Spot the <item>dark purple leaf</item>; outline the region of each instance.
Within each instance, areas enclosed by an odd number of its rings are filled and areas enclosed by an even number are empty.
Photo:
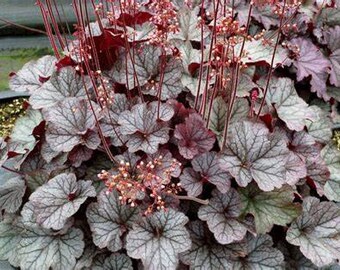
[[[186,118],[185,123],[176,125],[174,136],[178,139],[178,143],[179,151],[182,156],[187,159],[191,159],[200,154],[204,153],[208,151],[212,148],[215,141],[215,137],[213,133],[205,127],[205,122],[199,114],[191,114]]]
[[[311,76],[311,91],[317,93],[318,97],[322,98],[325,100],[329,100],[329,97],[326,93],[326,81],[328,77],[329,71],[331,64],[317,47],[308,39],[303,38],[299,37],[292,40],[291,43],[299,47],[300,51],[300,55],[293,61],[293,65],[297,68],[297,80],[300,81],[307,77]]]
[[[337,25],[333,28],[331,28],[324,32],[324,38],[327,45],[331,52],[329,56],[329,57],[331,64],[330,83],[338,87],[340,86],[340,44],[339,46],[340,39],[340,26],[338,25]]]

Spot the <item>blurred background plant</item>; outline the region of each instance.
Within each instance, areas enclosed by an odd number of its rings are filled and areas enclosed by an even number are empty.
[[[9,74],[14,71],[18,70],[26,63],[31,60],[35,60],[44,55],[51,54],[50,44],[44,30],[45,28],[39,9],[35,4],[36,0],[1,0],[0,17],[0,91],[4,91],[9,89],[8,86]],[[62,12],[65,19],[71,24],[74,22],[74,17],[72,9],[67,0],[58,0],[58,6]]]

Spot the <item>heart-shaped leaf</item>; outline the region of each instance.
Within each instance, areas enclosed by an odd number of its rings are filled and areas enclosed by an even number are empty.
[[[292,40],[291,41],[292,44],[298,46],[300,50],[300,54],[297,59],[293,61],[293,65],[297,68],[297,80],[300,81],[306,77],[311,76],[311,91],[317,93],[318,97],[319,97],[329,101],[329,97],[326,93],[326,81],[328,77],[329,70],[331,65],[329,61],[315,45],[310,40],[305,38],[300,37]]]
[[[22,199],[24,195],[26,188],[25,182],[22,176],[18,173],[12,172],[5,169],[0,166],[0,209],[5,211],[9,213],[14,213],[18,210],[22,203]],[[5,164],[6,168],[11,168],[8,160]]]
[[[223,194],[216,190],[212,192],[213,197],[209,200],[209,204],[201,206],[198,212],[198,217],[202,220],[206,221],[210,230],[213,232],[216,239],[219,243],[224,244],[229,244],[235,241],[239,241],[243,239],[247,232],[247,228],[240,222],[239,217],[241,213],[242,208],[240,196],[234,189],[230,189],[227,193]]]
[[[98,113],[99,107],[93,103],[92,105],[95,111],[93,112],[88,101],[86,100],[81,100],[77,98],[69,98],[60,103],[60,105],[52,108],[45,112],[44,116],[49,123],[46,135],[46,139],[52,150],[59,152],[67,152],[71,151],[73,147],[79,144],[85,144],[87,147],[96,149],[100,142],[98,135],[91,133],[87,133],[88,130],[94,129],[96,123],[96,119],[93,113]],[[91,143],[95,138],[96,144]]]
[[[30,97],[29,101],[34,109],[38,109],[50,107],[67,98],[72,97],[86,98],[86,91],[84,85],[85,82],[87,89],[89,89],[90,84],[88,76],[83,78],[77,74],[75,69],[71,67],[65,67],[54,73],[50,79],[50,80],[45,83],[39,90],[34,92]]]
[[[170,120],[174,114],[173,108],[168,104],[160,104],[159,111],[159,118],[157,117],[158,111],[158,102],[152,102],[148,104],[138,104],[132,107],[131,111],[126,111],[120,114],[118,122],[121,125],[120,130],[123,135],[127,135],[128,140],[127,145],[131,153],[140,150],[150,154],[157,152],[159,145],[166,143],[169,139],[169,129],[166,122]]]
[[[231,177],[229,173],[224,170],[220,168],[217,153],[215,152],[209,152],[198,156],[193,159],[192,164],[192,168],[185,168],[182,175],[180,176],[181,182],[181,186],[187,191],[190,196],[197,196],[201,194],[204,182],[207,181],[213,184],[223,193],[227,192],[229,190]]]
[[[204,226],[203,222],[199,221],[192,221],[188,226],[188,227],[192,241],[192,245],[190,250],[181,254],[181,261],[189,266],[193,269],[201,270],[210,269],[231,269],[230,253],[226,247],[228,246],[219,244],[209,230],[209,229]]]
[[[157,75],[159,71],[159,67],[161,52],[160,48],[156,46],[151,45],[147,45],[140,48],[138,53],[137,53],[132,62],[130,56],[126,56],[127,60],[127,76],[124,68],[118,71],[119,77],[118,81],[127,84],[128,89],[132,89],[139,85],[139,86],[143,86],[148,83],[148,81],[152,79]],[[126,82],[126,76],[128,80]]]
[[[235,178],[238,184],[242,187],[246,186],[254,179],[262,190],[269,191],[282,186],[285,182],[286,171],[285,166],[289,151],[288,150],[285,141],[269,136],[269,130],[262,124],[245,121],[234,124],[231,130],[227,147],[220,160],[220,166],[231,173]]]
[[[270,231],[274,224],[284,226],[290,222],[299,215],[300,211],[299,204],[293,203],[294,197],[294,190],[291,186],[286,185],[279,189],[269,192],[263,192],[254,185],[250,185],[244,189],[240,189],[241,198],[243,205],[242,213],[246,214],[251,213],[255,219],[256,233],[262,234]]]
[[[200,42],[201,40],[201,28],[199,23],[200,19],[201,18],[197,15],[200,15],[199,7],[196,7],[191,9],[186,6],[183,6],[178,13],[179,26],[179,30],[178,32],[173,34],[171,33],[169,38],[172,39],[177,39],[185,41],[196,41]],[[205,38],[209,35],[209,31],[208,27],[204,24],[203,31],[203,38]]]
[[[59,235],[46,235],[44,231],[36,230],[28,230],[20,242],[19,256],[21,259],[20,267],[24,270],[47,270],[51,267],[56,270],[60,270],[73,269],[76,262],[76,258],[81,256],[84,247],[83,238],[83,234],[80,229],[72,228],[65,234]]]
[[[299,97],[295,89],[293,81],[287,78],[279,78],[275,80],[271,80],[268,93],[266,97],[267,102],[274,105],[278,114],[279,118],[285,122],[290,130],[302,131],[305,126],[306,120],[310,120],[313,121],[317,119],[317,116],[313,109],[311,109],[308,105],[303,99]]]
[[[131,229],[133,223],[138,219],[138,208],[133,208],[129,206],[122,204],[116,191],[114,191],[107,193],[104,189],[98,197],[98,203],[93,203],[88,206],[86,215],[91,229],[94,243],[100,248],[104,248],[106,247],[111,251],[115,252],[123,247],[122,235]]]
[[[188,218],[184,214],[171,209],[170,209],[157,212],[140,220],[140,222],[134,224],[133,229],[127,234],[127,244],[126,248],[129,256],[137,259],[141,259],[145,268],[151,270],[175,270],[178,263],[178,257],[179,253],[186,251],[190,248],[191,242],[189,234],[185,228],[185,224],[188,222]]]
[[[54,71],[57,60],[54,56],[45,56],[36,61],[33,60],[25,64],[21,70],[11,77],[9,84],[11,90],[19,92],[26,92],[33,93],[40,88],[43,84],[46,79],[47,81]]]
[[[303,200],[303,213],[292,223],[287,232],[287,241],[292,244],[300,247],[301,252],[316,265],[319,267],[325,266],[332,263],[335,259],[340,259],[340,208],[334,202],[321,202],[316,198],[308,197]]]
[[[7,258],[12,265],[17,266],[24,270],[47,270],[51,269],[62,270],[73,270],[76,263],[76,258],[80,257],[84,249],[83,234],[80,229],[72,228],[66,229],[58,232],[42,228],[32,221],[33,211],[33,205],[26,204],[22,210],[23,217],[19,217],[4,220],[0,224],[0,252],[0,258]]]
[[[77,181],[75,174],[69,174],[63,173],[51,179],[47,183],[40,187],[31,195],[29,199],[34,208],[34,215],[38,223],[45,228],[51,228],[57,230],[62,229],[65,224],[70,217],[75,214],[88,197],[94,197],[96,193],[91,181],[85,181],[81,180]]]
[[[213,133],[205,127],[205,122],[199,114],[194,113],[189,115],[185,120],[185,123],[176,125],[174,136],[178,139],[178,143],[179,151],[182,156],[187,159],[191,159],[200,154],[204,153],[208,151],[212,148],[215,141],[215,137]]]
[[[231,250],[231,257],[232,265],[230,269],[263,269],[284,270],[284,258],[282,253],[277,249],[273,247],[273,242],[270,236],[265,234],[263,235],[259,235],[255,237],[249,234],[243,241],[226,246]]]

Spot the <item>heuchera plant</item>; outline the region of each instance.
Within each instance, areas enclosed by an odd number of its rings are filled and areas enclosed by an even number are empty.
[[[0,268],[29,270],[130,269],[162,270],[189,269],[215,270],[222,269],[340,269],[340,153],[332,139],[333,130],[339,127],[338,103],[340,99],[340,2],[331,0],[298,2],[294,0],[223,0],[131,0],[71,1],[77,20],[75,33],[71,36],[59,22],[63,20],[63,12],[51,0],[37,1],[55,54],[28,63],[10,78],[11,90],[30,93],[25,115],[17,121],[11,135],[0,140],[0,204],[1,212],[0,235]]]

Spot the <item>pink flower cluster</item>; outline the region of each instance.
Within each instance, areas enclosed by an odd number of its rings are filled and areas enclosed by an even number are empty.
[[[119,191],[119,200],[124,204],[128,204],[133,207],[143,202],[148,204],[145,214],[151,213],[155,210],[165,209],[166,203],[164,199],[164,195],[169,194],[176,195],[181,189],[179,182],[176,184],[171,182],[171,175],[181,164],[176,159],[172,159],[171,163],[169,167],[163,168],[163,157],[160,156],[146,163],[141,160],[138,165],[133,167],[129,162],[121,161],[117,170],[107,171],[104,170],[98,175],[99,179],[104,180],[108,193],[114,190]]]

